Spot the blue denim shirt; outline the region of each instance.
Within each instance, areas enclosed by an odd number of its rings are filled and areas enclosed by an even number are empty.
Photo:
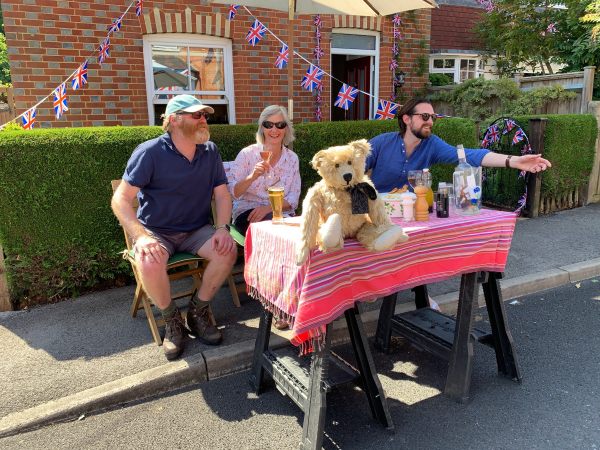
[[[188,232],[200,228],[208,223],[211,216],[211,201],[214,188],[227,182],[221,157],[215,144],[211,141],[197,145],[194,158],[190,161],[177,150],[169,134],[166,133],[158,138],[144,142],[135,149],[128,162],[123,177],[124,181],[141,189],[138,195],[139,206],[137,216],[141,223],[149,229],[162,233]]]
[[[456,147],[452,146],[434,135],[422,140],[415,149],[411,156],[407,159],[404,141],[399,132],[389,132],[377,136],[370,140],[372,151],[366,161],[366,170],[372,170],[371,178],[378,192],[388,192],[395,188],[400,188],[408,183],[407,178],[408,170],[420,170],[428,168],[437,163],[458,163]],[[483,158],[489,151],[485,149],[465,149],[467,160],[472,166],[480,166]]]

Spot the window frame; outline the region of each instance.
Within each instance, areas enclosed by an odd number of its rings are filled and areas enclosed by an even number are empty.
[[[467,80],[461,80],[461,63],[463,60],[468,61],[475,61],[475,69],[474,73],[476,78],[483,76],[484,72],[480,69],[482,64],[484,64],[483,59],[480,55],[474,54],[463,54],[441,53],[429,54],[429,73],[438,73],[449,74],[453,76],[453,82],[459,84]],[[434,60],[454,60],[454,68],[434,68]]]
[[[220,95],[225,98],[207,100],[206,103],[210,105],[225,104],[228,109],[229,124],[236,124],[233,64],[232,43],[230,39],[206,35],[197,35],[181,33],[143,35],[143,45],[144,65],[149,125],[155,125],[154,105],[167,103],[169,99],[153,100],[158,91],[154,89],[154,77],[152,63],[152,45],[158,45],[188,47],[208,47],[223,49],[224,91],[185,91],[185,93],[198,96],[207,95]]]

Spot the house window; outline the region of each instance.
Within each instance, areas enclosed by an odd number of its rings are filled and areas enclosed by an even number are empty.
[[[151,124],[158,125],[162,123],[161,117],[170,98],[179,94],[192,94],[214,108],[215,114],[210,118],[211,123],[235,124],[235,115],[231,40],[206,36],[171,35],[153,35],[144,37],[144,54],[148,109]]]
[[[430,55],[430,73],[435,73],[446,74],[451,78],[454,83],[460,83],[468,79],[470,79],[483,76],[483,60],[474,55],[472,58],[470,55],[455,56],[451,55]]]

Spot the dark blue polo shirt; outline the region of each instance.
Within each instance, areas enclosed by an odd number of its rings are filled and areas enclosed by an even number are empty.
[[[221,157],[215,144],[211,141],[197,145],[195,156],[191,162],[176,149],[169,134],[166,133],[158,138],[144,142],[135,149],[128,162],[122,179],[141,189],[138,195],[139,205],[137,216],[141,223],[149,229],[162,233],[188,232],[200,228],[208,223],[211,216],[211,203],[214,187],[227,183]]]
[[[420,170],[428,168],[437,163],[458,163],[458,159],[456,147],[450,145],[437,136],[433,135],[421,141],[408,159],[406,155],[405,143],[399,132],[389,132],[377,136],[370,140],[372,151],[366,161],[366,170],[372,169],[371,178],[378,192],[388,192],[395,188],[400,188],[408,183],[407,178],[409,170]],[[465,149],[467,161],[473,166],[480,166],[482,160],[489,150],[483,149]]]

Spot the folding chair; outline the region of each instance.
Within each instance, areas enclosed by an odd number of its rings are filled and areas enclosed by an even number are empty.
[[[170,283],[174,281],[186,278],[191,277],[193,285],[191,289],[171,293],[172,301],[182,298],[190,296],[199,289],[203,273],[208,262],[205,259],[193,254],[184,252],[178,252],[171,256],[167,263],[167,271]],[[130,313],[132,317],[136,317],[138,310],[143,308],[145,312],[152,335],[157,345],[162,345],[162,340],[160,336],[158,326],[164,326],[164,321],[162,318],[156,319],[152,309],[152,304],[142,285],[139,271],[134,258],[132,241],[129,235],[123,229],[126,243],[126,249],[124,252],[124,258],[130,262],[136,282],[136,288],[132,305],[131,304]],[[239,298],[232,275],[230,274],[228,278],[228,283],[235,306],[240,307]],[[113,193],[120,184],[121,180],[111,180]],[[135,211],[139,206],[136,198],[133,200],[132,207]]]

